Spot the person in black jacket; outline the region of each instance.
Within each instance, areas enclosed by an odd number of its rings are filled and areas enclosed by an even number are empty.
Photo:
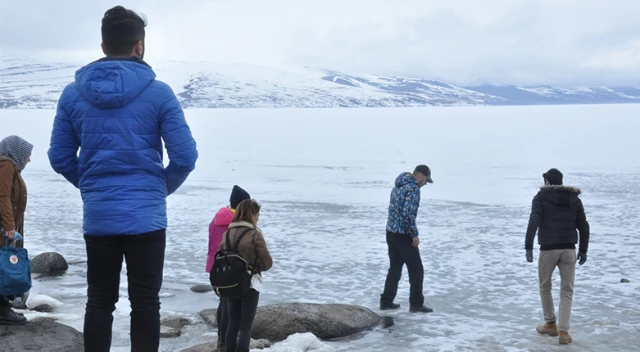
[[[543,175],[545,184],[533,199],[532,208],[525,240],[526,258],[527,262],[533,262],[533,242],[537,230],[540,249],[539,264],[538,268],[541,300],[544,313],[545,324],[536,327],[538,333],[551,336],[559,336],[559,344],[566,344],[571,343],[572,339],[568,332],[571,312],[575,275],[575,265],[578,260],[581,266],[586,262],[590,233],[590,229],[580,197],[581,190],[577,188],[563,185],[563,175],[558,169],[551,169]],[[561,276],[561,288],[558,321],[556,326],[556,318],[551,290],[552,286],[552,275],[557,266]],[[579,242],[579,250],[577,256],[575,246]]]

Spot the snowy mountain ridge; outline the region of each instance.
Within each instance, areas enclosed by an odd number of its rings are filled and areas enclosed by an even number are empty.
[[[393,76],[369,75],[354,75],[328,70],[305,68],[282,70],[247,64],[225,65],[202,63],[168,61],[152,65],[159,79],[171,85],[185,108],[324,108],[347,107],[410,107],[464,105],[531,105],[554,104],[640,103],[640,87],[586,87],[564,88],[545,86],[522,87],[516,86],[493,86],[461,87],[434,80]],[[0,108],[25,109],[53,109],[62,90],[73,79],[74,73],[84,64],[57,59],[5,56],[0,58]]]

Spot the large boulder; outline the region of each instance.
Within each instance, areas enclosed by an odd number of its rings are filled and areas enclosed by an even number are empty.
[[[382,317],[368,308],[353,305],[335,304],[287,303],[258,307],[253,327],[252,337],[256,339],[264,339],[274,342],[284,341],[288,336],[298,333],[312,333],[320,339],[331,339],[349,336],[384,323],[387,327],[389,322],[384,322]],[[215,320],[215,309],[202,311],[200,314],[207,323],[211,325]]]
[[[68,264],[64,257],[60,254],[55,252],[47,252],[36,256],[31,259],[31,272],[35,274],[54,274],[63,272],[68,269]]]
[[[84,352],[83,336],[80,332],[68,326],[46,320],[44,321],[32,322],[19,326],[0,326],[0,349],[4,352],[44,351],[51,352]]]

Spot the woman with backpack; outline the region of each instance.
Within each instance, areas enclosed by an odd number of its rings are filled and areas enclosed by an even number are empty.
[[[18,136],[9,136],[0,141],[0,248],[4,247],[6,241],[13,241],[17,233],[23,234],[24,222],[24,217],[27,201],[27,189],[21,173],[30,161],[33,145]],[[10,304],[5,298],[0,296],[0,325],[17,325],[26,323],[26,319],[23,315],[12,310]],[[15,247],[23,248],[23,240],[15,241]]]
[[[206,272],[210,273],[215,261],[215,257],[220,247],[221,240],[232,222],[238,205],[241,201],[246,200],[251,198],[248,192],[234,184],[230,197],[229,207],[224,207],[219,210],[214,217],[209,226],[209,236],[208,251],[206,267]],[[219,296],[219,303],[216,314],[218,333],[217,347],[220,352],[226,352],[226,345],[225,341],[228,323],[227,307],[225,298]]]
[[[261,206],[257,201],[250,199],[241,202],[236,209],[236,213],[227,233],[231,246],[235,246],[238,239],[237,250],[239,254],[249,265],[248,269],[252,272],[251,281],[251,289],[241,298],[227,298],[227,309],[229,320],[226,337],[227,352],[248,352],[253,323],[257,309],[262,278],[261,273],[270,269],[273,263],[262,232],[257,226]],[[222,238],[220,249],[227,249],[227,244],[226,238]]]

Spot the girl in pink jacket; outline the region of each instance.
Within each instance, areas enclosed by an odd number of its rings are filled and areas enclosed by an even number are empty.
[[[234,217],[235,213],[235,209],[240,202],[251,198],[248,192],[235,184],[231,193],[229,206],[221,208],[214,217],[209,226],[209,241],[206,268],[206,272],[209,273],[214,265],[216,254],[220,248],[220,243],[223,237]],[[228,324],[227,306],[225,300],[221,297],[217,311],[218,339],[218,351],[226,351],[225,337]]]

